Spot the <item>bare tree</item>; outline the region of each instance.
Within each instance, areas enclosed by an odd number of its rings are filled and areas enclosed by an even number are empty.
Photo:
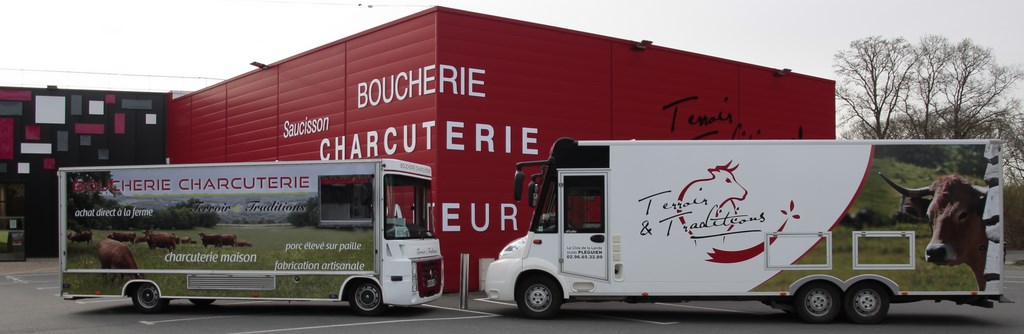
[[[944,107],[941,96],[942,88],[948,85],[949,77],[945,70],[950,64],[953,53],[947,39],[940,36],[925,36],[913,50],[915,61],[912,83],[911,94],[912,98],[906,111],[906,117],[901,117],[900,122],[905,125],[907,138],[923,139],[941,137],[938,112]]]
[[[1006,121],[1010,120],[1019,110],[1014,110],[1019,104],[1008,95],[1016,81],[1024,77],[1024,73],[1018,68],[997,65],[991,49],[978,46],[968,38],[953,46],[948,73],[949,79],[942,92],[948,107],[938,114],[941,120],[942,125],[948,132],[945,137],[950,138],[994,138]]]
[[[835,55],[835,68],[838,78],[836,93],[838,101],[837,114],[848,130],[842,137],[853,138],[896,139],[903,138],[928,139],[948,139],[995,138],[1004,140],[1003,154],[1007,180],[1018,185],[1024,183],[1024,115],[1020,100],[1012,95],[1013,86],[1024,77],[1024,70],[1020,65],[1006,66],[998,65],[993,50],[977,45],[970,38],[954,43],[941,36],[925,36],[917,45],[911,45],[901,38],[887,39],[875,36],[851,42],[849,50],[841,51]]]
[[[834,56],[834,68],[839,78],[836,90],[841,125],[846,125],[851,130],[843,136],[854,138],[869,138],[884,139],[901,137],[903,130],[892,121],[901,114],[906,114],[907,100],[911,86],[911,79],[915,66],[912,46],[903,38],[886,39],[880,36],[873,36],[851,42],[849,50],[841,51]]]

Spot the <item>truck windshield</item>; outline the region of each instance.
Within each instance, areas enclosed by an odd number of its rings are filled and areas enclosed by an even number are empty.
[[[541,191],[544,192],[540,195],[540,201],[537,210],[541,212],[539,219],[532,224],[531,231],[538,233],[558,233],[558,206],[557,185],[556,183],[557,177],[551,177],[543,186]]]
[[[428,206],[431,202],[430,195],[430,183],[426,180],[400,175],[385,175],[384,181],[385,209],[385,239],[413,239],[434,238],[429,218],[430,214]]]

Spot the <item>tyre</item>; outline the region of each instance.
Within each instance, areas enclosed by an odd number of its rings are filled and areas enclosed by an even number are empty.
[[[210,305],[215,302],[215,299],[188,299],[192,304],[198,307],[205,307]]]
[[[794,310],[798,317],[802,320],[808,323],[827,323],[833,321],[839,314],[841,310],[841,293],[834,285],[823,282],[811,282],[800,289],[797,293],[794,300]]]
[[[851,322],[861,324],[875,324],[881,322],[887,314],[889,307],[889,296],[888,291],[877,284],[873,283],[861,283],[854,286],[847,291],[844,296],[843,307],[843,311],[846,316]]]
[[[358,315],[367,316],[376,316],[384,313],[386,306],[383,301],[383,296],[380,287],[375,283],[371,281],[362,281],[357,283],[355,287],[350,290],[349,303],[354,313]]]
[[[560,286],[550,278],[542,276],[532,276],[522,282],[515,298],[521,314],[528,318],[537,319],[549,319],[555,316],[558,312],[563,300]]]
[[[160,298],[159,290],[155,284],[146,282],[139,285],[133,292],[132,296],[131,296],[133,304],[136,310],[142,313],[149,314],[159,313],[164,311],[169,303],[169,299]]]

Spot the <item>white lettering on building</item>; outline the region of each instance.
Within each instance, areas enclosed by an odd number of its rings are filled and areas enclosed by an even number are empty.
[[[296,122],[285,121],[282,126],[284,131],[282,135],[285,138],[290,138],[305,135],[318,133],[327,131],[329,127],[330,118],[326,116],[317,118],[309,119],[307,116],[304,120]]]
[[[319,150],[321,160],[342,160],[372,158],[432,149],[432,137],[436,124],[435,120],[420,123],[389,127],[383,130],[377,130],[330,138],[324,138],[320,141]],[[454,151],[464,151],[471,150],[477,152],[496,153],[494,148],[503,147],[504,151],[499,153],[511,154],[538,155],[538,129],[529,127],[498,126],[482,123],[468,123],[457,121],[445,121],[443,127],[444,149]],[[495,138],[505,140],[504,145],[495,145]],[[424,133],[426,140],[418,141],[419,133]],[[474,130],[466,131],[467,127]]]
[[[395,73],[366,81],[357,83],[357,105],[358,109],[386,104],[419,96],[429,95],[437,93],[459,95],[483,98],[487,96],[483,89],[485,82],[482,77],[487,73],[484,69],[472,68],[443,64],[437,65],[431,64],[412,70]]]

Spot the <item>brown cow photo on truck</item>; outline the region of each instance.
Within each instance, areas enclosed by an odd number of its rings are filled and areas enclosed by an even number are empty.
[[[987,219],[982,218],[988,191],[987,187],[974,185],[965,177],[958,175],[947,175],[939,177],[930,185],[913,189],[906,188],[894,182],[883,174],[879,173],[885,182],[904,197],[901,213],[916,219],[925,219],[932,226],[932,236],[925,249],[925,260],[930,263],[953,266],[963,264],[969,266],[977,281],[980,290],[985,290],[986,280],[984,273],[989,242],[986,232],[986,226],[998,223],[998,216]]]
[[[151,250],[158,248],[165,248],[172,252],[175,251],[178,239],[175,234],[171,233],[161,232],[155,232],[148,230],[145,233],[148,245]]]
[[[84,242],[88,244],[91,244],[93,234],[91,230],[87,229],[79,232],[73,231],[67,231],[67,239],[72,242]]]
[[[206,245],[212,245],[216,247],[230,246],[234,246],[238,237],[234,234],[212,234],[198,233],[200,238],[205,249]]]
[[[108,238],[100,240],[97,246],[97,255],[102,269],[139,269],[130,248],[121,242]],[[126,276],[133,278],[143,278],[143,274],[119,274],[122,278]],[[111,274],[109,280],[112,285],[118,276],[118,274]]]

